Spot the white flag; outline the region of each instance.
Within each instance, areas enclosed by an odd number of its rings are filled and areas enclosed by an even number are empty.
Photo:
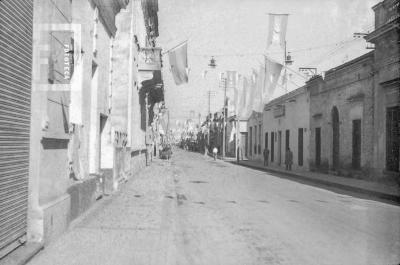
[[[230,142],[234,141],[234,137],[236,133],[236,129],[235,126],[233,126],[231,132],[229,142]]]
[[[288,14],[269,14],[269,29],[267,43],[267,49],[273,43],[279,43],[280,47],[284,47],[287,25],[288,18]]]
[[[176,85],[179,85],[184,83],[188,83],[188,74],[189,68],[188,70],[187,49],[187,42],[185,42],[172,50],[168,52],[169,58],[169,62],[171,67],[171,71]]]

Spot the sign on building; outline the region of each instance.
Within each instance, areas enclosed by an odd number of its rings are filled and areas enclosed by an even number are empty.
[[[139,71],[146,71],[161,70],[162,63],[161,60],[161,48],[157,47],[142,47],[144,48],[140,48],[138,61],[138,65]]]
[[[273,111],[274,118],[276,118],[281,117],[285,115],[285,105],[279,105],[275,107]]]

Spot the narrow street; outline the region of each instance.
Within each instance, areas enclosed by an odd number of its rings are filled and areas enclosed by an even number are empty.
[[[375,201],[360,199],[283,179],[258,171],[211,159],[200,154],[175,150],[171,161],[157,160],[123,186],[120,192],[99,202],[86,216],[73,225],[69,231],[47,247],[32,260],[29,265],[72,264],[141,264],[152,265],[175,264],[236,264],[240,265],[259,264],[393,264],[400,263],[400,207]]]

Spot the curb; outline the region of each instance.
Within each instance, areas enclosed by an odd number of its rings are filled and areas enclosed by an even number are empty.
[[[390,201],[400,205],[400,196],[367,189],[342,184],[325,180],[323,180],[307,177],[303,175],[292,172],[284,172],[276,170],[270,168],[266,168],[259,166],[249,165],[237,163],[238,162],[224,161],[238,166],[241,166],[258,170],[271,173],[278,174],[283,177],[290,180],[294,179],[306,181],[306,182],[320,184],[329,187],[337,188],[342,190],[349,191],[361,194],[370,196],[381,199]]]
[[[0,263],[4,265],[24,265],[29,262],[32,258],[42,250],[43,250],[44,246],[42,243],[27,243],[21,246],[20,246],[16,249],[4,257],[4,259],[0,260]]]

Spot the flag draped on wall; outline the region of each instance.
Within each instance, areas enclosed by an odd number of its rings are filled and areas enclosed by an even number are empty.
[[[287,25],[288,18],[288,14],[269,14],[269,29],[267,43],[267,49],[273,43],[279,43],[280,47],[284,47]]]
[[[176,85],[180,85],[188,82],[188,70],[187,49],[187,42],[186,42],[173,49],[168,52],[170,65],[172,74]]]
[[[266,74],[265,79],[265,90],[267,97],[271,97],[275,89],[283,66],[280,64],[272,61],[266,57],[265,58],[265,65],[266,69],[265,74]]]

